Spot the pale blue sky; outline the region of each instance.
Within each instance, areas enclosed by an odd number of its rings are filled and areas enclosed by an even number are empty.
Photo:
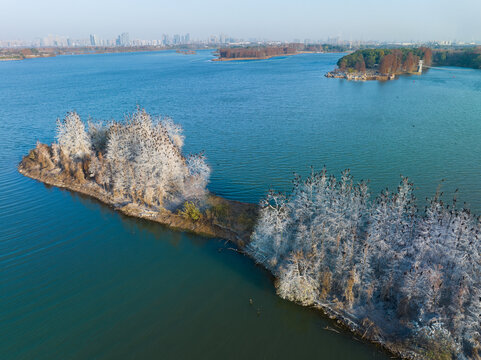
[[[103,38],[112,38],[124,31],[129,32],[131,39],[159,39],[162,33],[190,33],[194,38],[223,33],[236,37],[248,38],[253,37],[275,40],[290,40],[297,38],[325,39],[329,36],[340,36],[344,39],[361,40],[407,40],[455,39],[467,41],[481,40],[481,0],[340,0],[333,1],[317,0],[245,0],[239,1],[217,0],[172,0],[168,1],[140,0],[135,1],[113,0],[0,0],[0,39],[31,39],[52,34],[64,35],[74,38],[86,38],[90,34],[96,34]]]

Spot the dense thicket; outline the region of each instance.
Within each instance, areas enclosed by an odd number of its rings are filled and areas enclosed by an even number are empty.
[[[298,51],[296,47],[284,46],[261,46],[257,47],[247,47],[229,48],[225,48],[219,49],[220,58],[232,59],[239,58],[264,58],[273,56],[294,54]]]
[[[369,324],[370,337],[381,342],[405,342],[411,350],[431,358],[479,358],[480,343],[481,291],[481,244],[480,240],[481,222],[466,209],[456,209],[456,203],[446,206],[437,194],[429,202],[423,214],[418,214],[413,193],[413,185],[404,177],[396,193],[383,192],[374,201],[370,201],[366,183],[354,184],[349,172],[345,171],[339,181],[322,170],[303,180],[299,177],[295,178],[293,191],[289,196],[271,191],[261,203],[260,215],[248,249],[251,255],[276,276],[278,293],[281,297],[307,305],[320,305],[337,311],[356,324]]]
[[[168,118],[153,118],[143,110],[138,110],[121,122],[113,121],[106,124],[89,122],[87,131],[84,124],[76,113],[69,113],[62,121],[58,120],[57,133],[58,144],[52,146],[54,157],[60,166],[65,166],[70,161],[62,161],[65,157],[74,162],[78,162],[87,167],[91,179],[116,198],[134,201],[153,206],[172,208],[185,201],[201,198],[205,193],[210,171],[202,153],[183,157],[182,148],[184,139],[181,127]]]
[[[473,68],[477,69],[481,69],[481,46],[476,48],[472,48],[461,50],[435,50],[433,54],[433,64],[439,66],[455,66]]]
[[[431,65],[432,59],[432,53],[431,49],[424,47],[418,48],[379,49],[370,49],[358,50],[339,59],[337,65],[342,70],[354,69],[362,72],[368,69],[376,69],[383,74],[390,74],[404,72],[411,72],[416,70],[420,59],[422,59],[427,66]]]

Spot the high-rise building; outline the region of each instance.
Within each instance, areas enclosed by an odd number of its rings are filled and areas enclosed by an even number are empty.
[[[93,46],[97,46],[101,45],[100,42],[100,41],[97,35],[93,34],[93,36],[91,33],[90,38],[90,45]]]
[[[169,45],[170,41],[169,35],[165,34],[162,34],[162,45],[165,46]]]
[[[173,37],[173,44],[176,45],[180,44],[181,42],[181,38],[179,34],[174,34]]]
[[[119,46],[128,46],[130,45],[129,34],[127,33],[121,33],[116,40],[116,45]]]

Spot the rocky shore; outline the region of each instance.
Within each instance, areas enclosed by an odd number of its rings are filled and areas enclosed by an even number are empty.
[[[381,81],[394,80],[396,75],[392,74],[388,75],[379,73],[378,71],[369,71],[361,72],[355,71],[353,72],[343,71],[339,69],[334,70],[329,72],[325,74],[325,77],[332,78],[338,78],[345,79],[353,81],[367,81],[376,80]]]

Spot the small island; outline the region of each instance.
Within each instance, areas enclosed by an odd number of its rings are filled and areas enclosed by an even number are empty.
[[[431,48],[422,47],[418,48],[380,49],[370,49],[358,50],[339,59],[336,69],[324,75],[330,78],[341,78],[349,80],[361,81],[372,80],[394,80],[398,75],[407,74],[421,74],[423,70],[423,66],[430,66],[432,63],[432,52]]]
[[[481,69],[481,47],[471,47],[459,49],[432,49],[425,47],[417,48],[402,48],[390,49],[386,48],[358,50],[345,56],[338,60],[336,69],[325,74],[327,78],[338,78],[357,81],[378,80],[383,81],[396,79],[399,75],[410,74],[421,75],[426,68],[445,66],[463,67],[477,69]]]
[[[306,53],[340,52],[345,51],[345,47],[341,46],[336,46],[324,44],[312,44],[308,45],[297,43],[294,43],[281,46],[259,46],[237,47],[220,48],[218,51],[218,58],[212,60],[215,61],[249,60],[260,60],[283,56],[287,56]]]

